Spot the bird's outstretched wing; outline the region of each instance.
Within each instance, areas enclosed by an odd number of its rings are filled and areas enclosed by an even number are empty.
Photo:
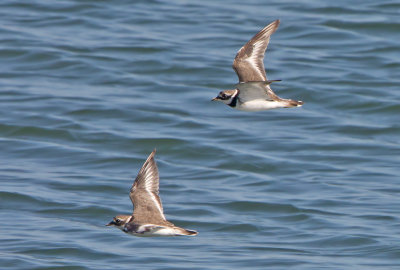
[[[154,149],[145,162],[139,172],[130,190],[130,194],[129,195],[134,207],[133,216],[136,223],[144,222],[149,223],[161,224],[166,221],[163,211],[161,200],[159,196],[159,175],[157,166],[154,157],[156,150]]]
[[[280,20],[275,20],[259,32],[239,50],[234,60],[233,64],[233,68],[237,74],[240,82],[261,81],[266,81],[267,79],[263,61],[265,52],[269,43],[270,37],[277,29],[279,25]]]

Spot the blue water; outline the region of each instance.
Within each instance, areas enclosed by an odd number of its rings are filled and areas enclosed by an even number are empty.
[[[4,0],[0,4],[0,269],[320,269],[399,269],[400,265],[400,78],[400,3],[396,1],[236,1],[18,1]],[[304,101],[304,107],[252,113],[236,111],[223,104],[209,101],[221,90],[231,88],[238,80],[231,66],[237,50],[263,27],[276,19],[281,19],[280,27],[271,39],[265,61],[268,79],[282,79],[272,87],[279,96]],[[153,148],[157,148],[156,158],[160,172],[160,191],[166,217],[176,225],[199,231],[197,237],[159,238],[137,238],[105,226],[116,214],[129,214],[133,209],[127,193],[140,167]]]

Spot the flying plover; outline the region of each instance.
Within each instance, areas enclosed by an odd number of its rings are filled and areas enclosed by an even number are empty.
[[[172,223],[166,220],[163,211],[161,200],[159,196],[159,175],[156,163],[154,157],[156,150],[153,150],[140,170],[130,190],[130,198],[134,207],[133,215],[117,215],[105,226],[114,226],[127,233],[137,236],[176,236],[187,235],[191,236],[198,235],[196,231],[184,229],[176,226]]]
[[[267,80],[266,74],[263,62],[265,52],[267,48],[271,35],[277,30],[280,21],[276,20],[265,27],[259,32],[238,51],[233,63],[233,67],[239,79],[239,83],[235,85],[235,89],[221,91],[217,97],[212,101],[220,101],[233,108],[244,111],[260,111],[278,108],[298,107],[303,105],[303,101],[297,101],[289,99],[284,99],[277,96],[270,87],[270,84],[280,80]]]

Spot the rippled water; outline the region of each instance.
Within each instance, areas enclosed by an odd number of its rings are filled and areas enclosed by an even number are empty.
[[[397,269],[400,265],[400,146],[400,104],[399,75],[400,5],[398,1],[271,1],[267,4],[256,1],[53,1],[5,1],[0,3],[0,220],[0,266],[10,269],[266,269]],[[265,62],[269,78],[284,80],[272,86],[279,96],[306,101],[304,107],[253,113],[236,111],[222,104],[209,101],[222,89],[231,88],[237,79],[231,65],[237,50],[260,29],[278,17],[282,23],[271,39]],[[128,191],[140,167],[153,148],[157,148],[157,159],[161,176],[160,191],[167,218],[179,226],[200,231],[197,237],[165,238],[137,238],[104,226],[115,214],[132,212]]]

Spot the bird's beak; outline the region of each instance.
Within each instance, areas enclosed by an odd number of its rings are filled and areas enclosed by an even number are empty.
[[[117,224],[113,221],[112,221],[107,224],[105,225],[108,226],[112,226]]]
[[[218,97],[216,97],[211,100],[212,101],[217,101],[218,99]]]

